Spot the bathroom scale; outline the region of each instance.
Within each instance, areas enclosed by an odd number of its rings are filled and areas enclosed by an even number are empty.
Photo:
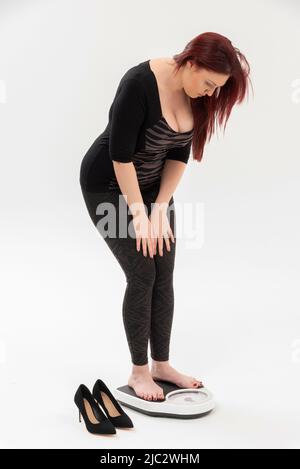
[[[182,388],[170,382],[159,380],[153,380],[163,389],[165,399],[158,401],[148,401],[136,395],[135,391],[127,385],[121,386],[115,390],[114,395],[120,404],[147,415],[157,417],[166,417],[184,419],[191,419],[201,417],[211,412],[215,406],[213,395],[207,388],[203,386],[198,388]]]

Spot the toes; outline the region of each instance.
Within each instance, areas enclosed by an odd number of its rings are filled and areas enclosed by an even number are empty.
[[[202,381],[196,381],[196,386],[198,387],[202,387],[203,385]]]
[[[203,383],[199,380],[195,378],[193,378],[194,384],[200,384]]]
[[[146,392],[142,393],[138,396],[145,400],[152,401],[157,401],[159,399],[164,399],[164,397],[163,393],[156,393],[158,394],[150,393],[144,393]]]

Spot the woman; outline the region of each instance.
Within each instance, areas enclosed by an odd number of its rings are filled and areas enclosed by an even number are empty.
[[[132,372],[127,383],[138,396],[147,400],[163,399],[163,389],[153,380],[157,379],[169,381],[180,387],[189,388],[202,386],[202,382],[195,378],[181,373],[169,364],[169,351],[174,305],[173,276],[176,247],[174,193],[186,167],[192,145],[195,160],[201,161],[206,140],[211,136],[216,118],[226,124],[234,104],[242,102],[246,93],[249,68],[247,60],[225,37],[216,33],[208,32],[199,35],[187,44],[183,52],[170,58],[159,58],[143,61],[126,71],[121,79],[109,112],[109,121],[105,130],[94,142],[82,160],[80,171],[80,184],[89,215],[123,270],[127,284],[122,307],[123,320],[132,362]],[[149,340],[151,348],[152,366],[149,370],[147,351]]]

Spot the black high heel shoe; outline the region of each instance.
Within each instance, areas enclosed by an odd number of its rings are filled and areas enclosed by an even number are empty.
[[[74,397],[74,401],[79,410],[79,422],[81,422],[81,416],[83,417],[87,429],[90,433],[97,434],[115,434],[116,430],[113,425],[110,421],[106,416],[98,405],[90,391],[83,383],[78,388],[76,392]]]
[[[93,390],[93,395],[96,401],[102,406],[106,413],[108,418],[113,425],[118,428],[133,428],[134,426],[132,421],[123,409],[106,385],[102,380],[98,379],[94,385]]]

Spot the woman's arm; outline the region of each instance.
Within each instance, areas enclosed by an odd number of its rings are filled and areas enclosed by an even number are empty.
[[[179,146],[168,150],[164,167],[162,173],[159,193],[156,200],[157,203],[166,203],[168,204],[182,176],[188,162],[191,148],[192,144],[192,140],[189,140],[188,143],[183,146]]]
[[[140,251],[140,244],[142,241],[143,254],[147,256],[147,247],[152,258],[153,256],[152,242],[151,235],[151,225],[144,204],[140,190],[136,172],[133,162],[133,157],[136,146],[139,131],[145,118],[146,104],[146,100],[143,86],[138,80],[131,78],[130,79],[122,80],[118,88],[110,113],[111,120],[109,138],[109,152],[118,184],[133,217],[133,225],[136,235],[136,242],[137,250]]]
[[[138,182],[136,171],[133,162],[124,163],[117,161],[113,161],[113,165],[116,177],[122,193],[127,199],[126,201],[130,210],[132,210],[132,215],[135,217],[136,213],[131,209],[135,207],[130,207],[134,204],[138,204],[136,207],[141,211],[140,214],[144,213],[146,214],[145,208],[142,196]]]
[[[181,178],[187,164],[182,161],[166,159],[161,178],[160,188],[153,207],[150,218],[154,234],[154,242],[153,246],[155,255],[157,252],[157,244],[160,256],[163,256],[163,243],[165,241],[168,252],[171,248],[169,237],[174,244],[175,242],[174,235],[172,231],[168,220],[167,213],[170,200]]]
[[[158,245],[159,254],[163,256],[163,241],[165,240],[168,252],[171,249],[169,237],[175,244],[175,239],[168,220],[167,213],[170,200],[182,176],[187,164],[189,158],[192,141],[190,140],[186,145],[174,148],[168,151],[161,177],[159,193],[156,198],[155,203],[150,218],[154,235],[154,254],[156,254]]]
[[[155,201],[156,203],[161,204],[166,203],[167,207],[171,198],[176,189],[177,186],[181,178],[186,167],[186,163],[176,160],[166,159],[164,167],[162,172],[159,192]]]
[[[153,258],[154,252],[153,241],[152,237],[151,224],[146,211],[139,185],[135,168],[133,162],[121,162],[113,160],[113,165],[116,177],[122,193],[128,206],[133,218],[133,225],[136,235],[136,247],[138,252],[142,243],[142,248],[143,254],[146,258],[148,250],[151,258]]]

